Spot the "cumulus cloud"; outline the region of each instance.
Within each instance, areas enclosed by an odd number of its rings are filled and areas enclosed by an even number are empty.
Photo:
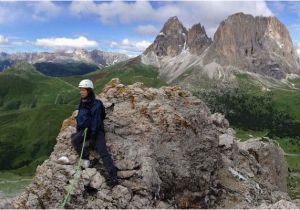
[[[31,5],[33,12],[32,16],[33,18],[34,19],[42,21],[46,21],[51,18],[57,17],[60,13],[62,10],[63,9],[56,4],[50,1],[34,1],[36,2],[32,2]]]
[[[129,41],[131,40],[127,39],[128,38],[124,39],[120,42],[112,41],[110,45],[111,48],[117,51],[125,53],[129,55],[137,55],[144,51],[151,43],[151,42],[145,40],[139,41]]]
[[[94,15],[98,16],[102,23],[114,23],[118,22],[125,23],[129,23],[135,20],[139,21],[141,20],[145,20],[149,19],[148,15],[151,15],[153,11],[152,7],[150,3],[145,1],[127,2],[120,1],[104,2],[98,3],[91,1],[73,1],[70,7],[71,13],[75,15]]]
[[[0,2],[0,25],[9,24],[13,22],[17,19],[22,16],[20,11],[16,6],[14,3],[10,2]]]
[[[2,35],[0,35],[0,45],[7,44],[9,42],[7,37],[6,37]]]
[[[137,26],[134,30],[135,32],[141,35],[156,35],[159,31],[160,30],[156,27],[152,25],[148,24],[149,25],[141,25]]]
[[[33,21],[46,21],[56,17],[62,13],[63,9],[63,7],[58,5],[58,4],[51,1],[5,1],[0,1],[0,23],[1,25],[8,24],[12,24],[16,22],[17,21],[19,22],[35,20]]]
[[[82,37],[74,38],[67,38],[63,37],[55,38],[49,38],[37,39],[35,43],[38,46],[53,49],[61,49],[80,48],[95,48],[99,45],[98,44],[96,41],[90,40],[85,37],[81,36]]]
[[[193,1],[161,2],[158,6],[154,7],[151,3],[147,1],[125,2],[121,1],[103,2],[100,3],[91,1],[73,1],[70,6],[70,10],[72,14],[80,16],[85,15],[94,15],[98,17],[102,23],[129,23],[147,21],[154,21],[162,25],[170,16],[178,16],[187,27],[190,27],[194,24],[199,22],[205,26],[210,36],[212,36],[220,22],[230,15],[237,12],[243,12],[247,14],[269,16],[273,16],[273,14],[264,1]],[[138,29],[134,30],[138,33],[142,32]]]

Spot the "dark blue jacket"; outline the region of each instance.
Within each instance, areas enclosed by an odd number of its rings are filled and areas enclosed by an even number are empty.
[[[103,131],[104,133],[104,128],[103,119],[104,121],[106,115],[105,112],[105,108],[103,105],[102,101],[97,99],[89,99],[85,102],[81,101],[78,108],[78,114],[76,118],[77,123],[76,127],[77,131],[85,130],[83,129],[88,128],[88,133],[92,136],[90,137],[95,138],[99,130]]]

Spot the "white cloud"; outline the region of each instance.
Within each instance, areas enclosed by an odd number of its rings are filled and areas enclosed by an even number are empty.
[[[9,24],[13,22],[20,17],[21,17],[21,13],[19,9],[17,9],[16,5],[14,3],[8,2],[0,2],[0,25]]]
[[[12,24],[17,22],[32,21],[30,20],[41,21],[46,21],[50,19],[54,18],[61,14],[63,10],[63,7],[58,5],[58,4],[51,1],[5,1],[0,1],[0,23],[1,25],[8,24]]]
[[[150,42],[146,41],[143,41],[135,43],[135,46],[140,50],[144,50],[152,43]]]
[[[120,52],[123,52],[129,55],[130,56],[131,54],[134,55],[140,54],[142,52],[152,43],[150,42],[145,40],[139,41],[131,41],[128,39],[124,39],[120,42],[112,41],[110,45],[111,48]]]
[[[32,2],[31,5],[33,12],[32,16],[34,20],[46,21],[51,18],[57,17],[63,9],[58,6],[58,5],[50,1],[34,1],[36,2]]]
[[[141,35],[156,35],[159,31],[159,29],[154,26],[149,24],[150,25],[141,25],[137,26],[134,30],[135,32]]]
[[[96,48],[98,45],[97,41],[89,40],[85,37],[81,36],[82,37],[74,38],[67,38],[63,37],[57,38],[51,38],[37,39],[35,43],[38,46],[53,49],[61,49],[80,48]]]
[[[104,2],[98,3],[91,1],[73,1],[70,7],[71,13],[75,15],[94,15],[98,16],[103,23],[114,23],[118,22],[125,23],[129,23],[135,20],[139,21],[144,20],[150,19],[146,16],[153,14],[153,10],[151,4],[145,1],[127,2],[120,1]]]
[[[0,35],[0,45],[7,44],[9,42],[7,37],[5,37],[2,35]]]
[[[170,16],[177,16],[187,27],[191,27],[194,23],[199,23],[203,24],[211,37],[221,21],[233,13],[242,12],[254,15],[273,16],[273,14],[264,1],[196,1],[160,2],[158,7],[153,7],[150,2],[146,1],[126,2],[120,1],[104,2],[98,3],[90,1],[73,1],[70,8],[71,13],[78,16],[85,15],[94,15],[98,17],[102,23],[129,23],[147,21],[154,21],[162,25]]]

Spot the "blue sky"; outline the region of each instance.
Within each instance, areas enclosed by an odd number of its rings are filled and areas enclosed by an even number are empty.
[[[17,52],[49,51],[75,49],[73,48],[97,49],[108,51],[121,52],[133,56],[141,53],[154,39],[166,20],[172,16],[178,16],[185,26],[188,28],[195,24],[200,22],[205,28],[209,36],[212,37],[220,22],[225,19],[230,15],[237,12],[242,12],[253,15],[276,16],[280,21],[286,25],[296,46],[300,49],[300,2],[290,1],[188,1],[112,1],[107,2],[99,1],[36,1],[32,2],[20,1],[14,1],[6,2],[0,1],[0,51],[12,53]]]

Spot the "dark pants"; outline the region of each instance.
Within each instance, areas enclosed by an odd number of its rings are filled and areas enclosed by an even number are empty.
[[[95,140],[95,142],[88,142],[93,144],[97,152],[100,156],[106,169],[109,174],[111,179],[116,179],[117,177],[117,171],[112,159],[107,149],[105,137],[105,133],[103,131],[99,131]],[[72,135],[71,140],[72,138],[72,143],[74,147],[78,154],[80,154],[83,145],[84,135],[83,137],[84,131],[80,131]],[[82,159],[88,159],[89,154],[86,148],[84,148],[83,151]],[[90,137],[89,136],[88,134],[86,140]]]

